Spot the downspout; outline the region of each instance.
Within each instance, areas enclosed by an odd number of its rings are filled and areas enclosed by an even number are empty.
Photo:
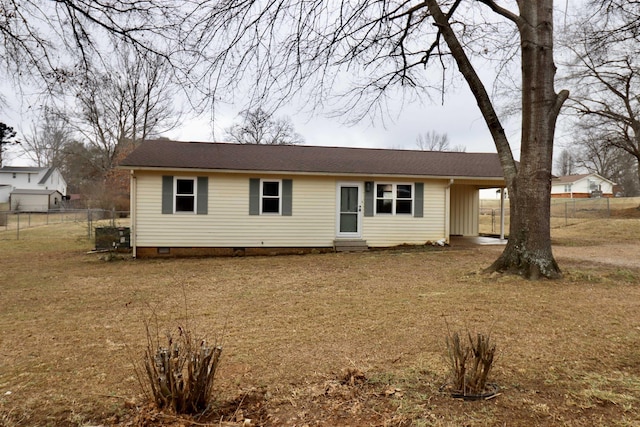
[[[136,210],[137,196],[137,182],[136,177],[133,170],[131,170],[130,175],[130,243],[132,247],[132,254],[133,258],[136,258],[136,244],[137,246],[136,237],[136,216],[137,208]]]
[[[500,240],[504,240],[505,236],[504,232],[505,224],[504,202],[505,200],[504,195],[505,189],[503,186],[500,191]]]
[[[445,223],[445,240],[447,244],[450,244],[450,188],[453,184],[455,179],[451,178],[445,188],[445,219],[444,217]]]

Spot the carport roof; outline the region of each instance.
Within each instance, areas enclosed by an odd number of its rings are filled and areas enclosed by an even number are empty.
[[[442,152],[407,150],[333,147],[296,145],[268,145],[191,142],[183,142],[167,140],[150,140],[143,142],[125,159],[121,162],[120,167],[130,169],[182,169],[306,173],[415,176],[487,178],[494,179],[504,178],[497,153]]]

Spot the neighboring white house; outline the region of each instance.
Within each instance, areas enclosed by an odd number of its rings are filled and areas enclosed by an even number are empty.
[[[158,140],[144,142],[121,163],[120,167],[131,170],[131,243],[136,257],[252,254],[334,249],[344,244],[368,247],[386,247],[448,240],[451,235],[478,236],[479,189],[505,186],[498,154],[299,146],[205,143],[195,143]]]
[[[51,167],[13,167],[9,166],[0,168],[0,203],[6,203],[11,201],[11,208],[18,207],[18,210],[23,210],[42,211],[50,209],[60,209],[62,200],[67,193],[67,184],[59,170],[59,169]],[[10,200],[15,197],[17,200]]]
[[[571,175],[554,178],[552,182],[551,197],[556,198],[579,198],[602,197],[613,197],[613,187],[615,183],[595,173],[589,174]]]

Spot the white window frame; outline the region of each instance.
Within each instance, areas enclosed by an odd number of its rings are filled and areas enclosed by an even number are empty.
[[[404,216],[413,216],[415,209],[415,187],[414,183],[405,183],[401,182],[397,183],[389,182],[374,182],[374,215],[389,216],[395,215]],[[378,197],[378,185],[392,185],[392,197],[389,199],[392,200],[392,209],[391,213],[381,212],[380,214],[378,211],[378,200],[385,200],[386,198],[382,197]],[[397,200],[411,200],[411,212],[407,213],[397,213]],[[403,198],[398,199],[397,194],[397,189],[398,185],[405,186],[403,185],[410,186],[411,190],[411,199]]]
[[[564,192],[567,193],[571,193],[572,191],[572,184],[565,184],[564,187]]]
[[[184,214],[188,215],[192,214],[196,214],[197,206],[197,177],[181,176],[174,176],[173,191],[173,210],[174,214]],[[178,186],[178,180],[189,180],[193,181],[193,211],[178,211],[177,206]],[[187,194],[179,194],[183,196],[187,196]]]
[[[282,183],[282,179],[260,179],[260,197],[259,199],[260,215],[267,215],[282,216],[282,201],[283,193],[282,195],[283,188]],[[278,212],[263,212],[263,200],[266,199],[278,199]],[[278,196],[264,196],[264,183],[278,183]]]

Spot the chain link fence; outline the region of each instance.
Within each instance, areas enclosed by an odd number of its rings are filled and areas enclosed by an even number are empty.
[[[579,220],[610,218],[640,218],[640,197],[630,197],[626,198],[576,198],[572,199],[552,198],[550,214],[552,226],[567,226]],[[500,233],[500,219],[501,211],[499,207],[499,201],[493,200],[482,200],[480,211],[480,233],[495,234]],[[508,232],[509,220],[509,214],[508,201],[505,201],[505,232]]]
[[[105,227],[127,227],[129,224],[129,211],[121,211],[97,209],[83,209],[81,210],[68,210],[40,212],[0,211],[0,240],[19,240],[25,237],[24,232],[30,228],[39,227],[56,224],[75,224],[81,226],[86,232],[86,238],[93,240],[96,228]]]

